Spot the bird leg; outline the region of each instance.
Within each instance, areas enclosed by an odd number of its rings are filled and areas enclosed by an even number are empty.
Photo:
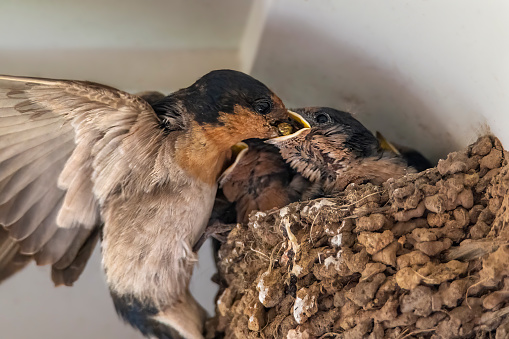
[[[207,226],[204,232],[193,247],[193,250],[196,254],[204,243],[209,237],[212,237],[223,243],[226,239],[227,235],[222,233],[230,232],[237,224],[226,224],[217,220]]]

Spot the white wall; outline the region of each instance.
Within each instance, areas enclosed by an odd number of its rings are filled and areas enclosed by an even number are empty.
[[[379,1],[375,0],[347,1],[273,0],[262,37],[252,74],[267,83],[291,106],[329,106],[350,110],[372,130],[379,130],[389,139],[407,144],[421,150],[434,160],[473,141],[484,122],[508,145],[509,107],[509,2],[502,0],[430,0],[426,1],[404,0]]]

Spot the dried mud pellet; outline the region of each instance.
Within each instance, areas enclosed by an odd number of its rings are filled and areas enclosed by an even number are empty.
[[[408,221],[402,222],[404,221],[397,222],[391,229],[395,237],[401,237],[402,235],[407,234],[413,231],[413,229],[417,228],[421,228],[428,227],[427,221],[422,218],[418,218],[420,219],[415,219]]]
[[[353,328],[344,332],[344,334],[343,332],[344,338],[357,339],[363,339],[365,335],[371,331],[372,327],[372,322],[368,320],[367,320],[358,324]]]
[[[382,325],[376,322],[370,334],[367,339],[376,339],[383,338],[384,336],[384,330]]]
[[[401,245],[398,241],[394,241],[386,247],[378,252],[373,254],[372,257],[373,260],[387,265],[390,266],[396,267],[396,254],[399,249]]]
[[[436,234],[432,230],[423,228],[416,228],[418,229],[414,229],[410,235],[416,242],[421,242],[434,241],[438,240]]]
[[[417,315],[422,317],[426,317],[430,315],[432,311],[431,304],[432,291],[429,287],[420,285],[411,290],[408,294],[403,296],[400,303],[400,309],[402,313],[411,312]]]
[[[387,223],[387,219],[386,218],[383,214],[376,213],[368,216],[362,217],[357,220],[356,225],[356,230],[357,232],[364,231],[376,231],[380,229]]]
[[[366,267],[366,265],[369,261],[368,252],[363,248],[359,253],[353,253],[351,249],[345,248],[341,254],[344,260],[346,266],[353,272],[363,272]]]
[[[471,153],[475,155],[479,155],[483,156],[488,154],[491,150],[493,146],[491,139],[489,136],[485,136],[480,138],[471,146]]]
[[[490,199],[488,203],[488,209],[494,214],[496,214],[500,208],[502,204],[503,199],[500,197],[495,197],[491,199]]]
[[[287,335],[286,339],[310,339],[311,337],[311,336],[307,330],[302,330],[298,327],[297,329],[293,329],[289,330]]]
[[[455,207],[459,205],[463,206],[464,208],[468,209],[472,208],[472,207],[474,203],[474,199],[473,195],[472,190],[468,189],[466,189],[464,190],[458,194],[457,201],[456,199],[454,208]]]
[[[429,262],[430,262],[430,257],[420,251],[414,251],[407,254],[402,255],[397,258],[397,266],[400,270],[403,268],[418,265],[423,265]]]
[[[492,309],[496,307],[504,302],[508,299],[509,299],[509,291],[496,291],[486,296],[483,301],[483,307],[486,309]]]
[[[436,312],[427,317],[423,317],[418,319],[415,324],[418,329],[431,329],[437,325],[439,321],[443,320],[443,319],[448,316],[444,313],[442,312]]]
[[[389,230],[387,230],[382,233],[368,232],[361,232],[358,237],[359,243],[363,245],[366,249],[369,254],[373,254],[379,251],[384,248],[391,243],[394,239],[394,234]]]
[[[447,199],[444,195],[440,194],[436,194],[436,195],[426,197],[424,200],[424,204],[427,210],[438,214],[444,212],[446,209],[446,203]]]
[[[500,168],[495,168],[490,170],[482,176],[478,183],[475,187],[475,191],[478,193],[485,191],[493,178],[500,174]]]
[[[248,322],[248,326],[249,330],[254,331],[260,331],[265,325],[265,310],[262,304],[258,300],[254,299],[249,303],[247,304],[244,310],[244,314],[249,317]]]
[[[230,288],[226,288],[218,299],[217,302],[218,310],[223,317],[231,307],[234,299],[235,297],[235,293]]]
[[[489,232],[491,228],[491,226],[482,221],[478,221],[470,230],[470,235],[471,239],[477,240],[478,239],[482,239],[486,237],[486,236]]]
[[[395,298],[392,297],[384,303],[381,309],[375,312],[373,316],[374,321],[377,323],[383,322],[384,321],[388,321],[397,317],[398,313],[398,311],[399,301]]]
[[[474,284],[473,280],[469,278],[463,278],[465,279],[455,280],[450,283],[442,284],[445,288],[440,292],[442,300],[442,304],[449,308],[458,306],[459,301],[465,298],[465,294],[468,288],[469,287]]]
[[[392,191],[392,196],[397,199],[403,199],[411,195],[415,192],[415,185],[414,185],[411,184],[406,186],[397,188]]]
[[[415,324],[415,323],[419,317],[420,316],[418,316],[412,312],[413,313],[404,313],[398,316],[397,318],[383,322],[383,326],[386,328],[391,328],[405,326],[409,326]]]
[[[331,331],[335,321],[339,315],[339,309],[334,309],[329,311],[323,312],[318,312],[313,316],[309,319],[307,323],[301,326],[307,330],[313,337],[319,337]]]
[[[410,219],[417,218],[421,217],[424,213],[426,209],[424,204],[425,203],[421,201],[416,208],[408,210],[396,212],[394,215],[395,220],[398,221],[409,221]]]
[[[454,218],[457,223],[456,227],[462,228],[468,225],[470,220],[469,213],[465,208],[463,208],[459,207],[454,210],[453,213]]]
[[[422,275],[418,274],[414,269],[410,267],[406,267],[396,272],[395,279],[396,282],[401,288],[405,289],[410,290],[418,286],[422,279]]]
[[[437,167],[438,170],[441,175],[453,174],[459,172],[464,172],[468,169],[467,162],[468,158],[466,154],[462,152],[456,152],[448,155],[444,161],[443,159],[439,160]]]
[[[509,276],[509,246],[501,246],[494,252],[489,254],[484,261],[482,270],[479,273],[480,278],[484,286],[493,286],[502,280],[504,277]]]
[[[439,213],[441,214],[433,213],[428,213],[427,217],[427,221],[430,227],[442,227],[446,222],[450,220],[451,216],[447,213]]]
[[[474,172],[472,173],[464,174],[464,185],[468,187],[473,187],[479,182],[480,178],[478,172]]]
[[[438,193],[439,189],[436,185],[424,184],[419,189],[423,192],[424,196],[430,196]]]
[[[360,282],[352,289],[346,292],[346,297],[352,301],[357,305],[361,307],[366,305],[370,301],[374,298],[376,292],[385,279],[385,274],[381,273],[377,273],[372,279]]]
[[[361,276],[361,280],[365,280],[377,274],[382,272],[386,270],[386,265],[385,265],[381,263],[368,263],[365,268],[362,272]]]
[[[317,305],[320,286],[316,283],[309,288],[303,288],[298,291],[293,308],[292,313],[296,322],[300,324],[304,323],[308,318],[315,314],[319,310]]]
[[[284,296],[284,280],[280,269],[264,272],[261,276],[256,285],[256,288],[259,293],[259,301],[266,307],[272,307],[280,303]]]
[[[468,267],[468,263],[464,263],[456,260],[452,260],[445,263],[440,263],[438,264],[431,262],[419,269],[417,271],[420,276],[424,276],[423,279],[428,284],[433,284],[438,285],[445,281],[451,280],[456,278],[467,271]]]
[[[496,149],[492,149],[489,154],[483,157],[480,161],[480,166],[485,168],[492,169],[500,167],[502,160],[503,155],[501,150]]]
[[[452,240],[448,238],[445,239],[440,241],[430,241],[417,243],[415,246],[416,249],[420,251],[429,256],[434,256],[444,251],[451,247],[452,243]]]
[[[388,276],[386,279],[379,288],[375,296],[375,298],[378,302],[379,304],[383,304],[393,296],[397,289],[398,289],[395,278],[394,276]]]

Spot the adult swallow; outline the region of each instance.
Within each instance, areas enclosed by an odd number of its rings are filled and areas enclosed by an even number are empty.
[[[146,100],[110,87],[90,82],[7,76],[0,76],[0,224],[4,228],[0,234],[0,277],[4,278],[24,266],[29,259],[34,259],[39,265],[52,264],[52,278],[55,284],[71,285],[81,273],[98,239],[102,237],[102,261],[108,286],[118,314],[145,335],[160,338],[202,338],[204,311],[189,293],[188,284],[197,256],[192,250],[194,244],[204,230],[210,215],[217,187],[216,181],[231,160],[231,146],[245,139],[254,138],[271,138],[279,135],[277,126],[288,119],[288,113],[281,100],[262,83],[245,74],[230,70],[221,70],[208,73],[190,86],[163,97]]]
[[[283,158],[289,163],[291,167],[307,179],[314,183],[319,183],[326,195],[333,194],[343,191],[346,186],[351,183],[360,184],[370,182],[378,185],[393,177],[400,177],[415,170],[409,167],[403,158],[382,149],[376,137],[365,127],[349,113],[325,107],[309,107],[294,110],[310,124],[310,128],[302,129],[292,135],[279,137],[265,141],[278,147]]]

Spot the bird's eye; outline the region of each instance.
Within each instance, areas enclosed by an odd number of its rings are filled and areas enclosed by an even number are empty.
[[[272,104],[270,100],[265,99],[261,99],[261,100],[256,101],[253,106],[254,110],[258,113],[264,115],[264,114],[268,114],[272,109]]]
[[[330,117],[326,114],[322,113],[323,114],[318,114],[315,119],[318,124],[324,124],[330,121]]]

